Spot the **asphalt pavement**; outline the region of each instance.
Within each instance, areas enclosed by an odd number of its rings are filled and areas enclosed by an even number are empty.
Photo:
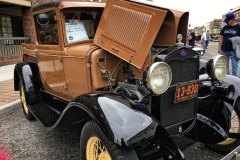
[[[0,117],[0,146],[2,145],[6,151],[13,159],[18,160],[79,160],[79,138],[81,129],[71,125],[67,124],[57,129],[52,131],[48,131],[38,121],[34,121],[30,122],[26,120],[21,109],[18,109],[13,112],[9,113],[6,115]],[[187,160],[217,160],[222,158],[223,156],[216,153],[210,150],[200,143],[197,143],[189,148],[183,151],[185,155]]]

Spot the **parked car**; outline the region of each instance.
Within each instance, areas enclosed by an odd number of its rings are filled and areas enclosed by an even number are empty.
[[[219,40],[219,36],[213,36],[212,41],[214,42],[218,42]]]
[[[33,27],[35,38],[35,44],[23,44],[23,62],[17,64],[14,71],[14,89],[20,92],[21,101],[24,114],[29,121],[36,119],[43,123],[46,128],[53,129],[64,121],[78,125],[83,126],[80,137],[80,159],[95,160],[145,159],[149,160],[158,158],[169,159],[185,159],[183,153],[174,140],[184,136],[208,145],[215,150],[221,152],[229,152],[240,144],[239,127],[240,106],[239,101],[239,79],[232,76],[226,76],[228,63],[224,56],[219,55],[206,62],[199,60],[199,55],[190,48],[180,45],[176,45],[176,35],[182,35],[183,42],[186,41],[188,18],[188,12],[181,12],[157,6],[153,2],[145,1],[109,0],[107,4],[95,2],[64,2],[55,1],[41,4],[32,8]]]
[[[200,58],[204,56],[205,52],[205,49],[203,47],[203,42],[201,41],[195,41],[195,47],[192,49],[195,51],[199,54]]]

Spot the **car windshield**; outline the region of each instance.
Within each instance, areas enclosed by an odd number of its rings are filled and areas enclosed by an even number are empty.
[[[103,10],[103,8],[80,8],[78,9],[68,9],[63,11],[64,18],[64,22],[66,35],[66,39],[67,43],[70,43],[84,41],[88,40],[93,39],[100,20]]]

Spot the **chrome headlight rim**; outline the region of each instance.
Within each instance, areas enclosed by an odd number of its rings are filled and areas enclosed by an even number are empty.
[[[145,78],[146,86],[147,86],[149,90],[151,90],[154,94],[159,95],[165,92],[166,92],[166,91],[169,87],[171,83],[172,79],[172,72],[170,67],[167,63],[163,62],[156,62],[154,63],[149,67]],[[157,68],[162,66],[162,65],[168,69],[169,77],[168,76],[169,80],[167,86],[159,92],[154,89],[151,84],[151,77],[153,74],[153,73]]]
[[[226,57],[222,55],[218,55],[214,57],[210,60],[209,60],[208,64],[209,63],[207,66],[208,74],[212,79],[215,79],[220,81],[224,79],[226,77],[228,68],[228,61]],[[225,72],[223,76],[221,77],[219,77],[217,76],[215,70],[216,72],[216,65],[220,59],[224,59],[226,62],[226,67],[224,72]]]

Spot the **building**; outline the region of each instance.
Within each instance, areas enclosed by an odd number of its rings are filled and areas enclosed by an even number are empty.
[[[212,35],[219,35],[220,33],[220,32],[222,25],[222,19],[214,19],[214,20],[205,24],[206,31],[209,31],[209,34]]]
[[[240,6],[239,6],[235,8],[230,10],[228,13],[231,12],[234,14],[237,22],[240,23]],[[223,16],[222,14],[222,22],[225,18],[227,13],[226,12]],[[226,25],[223,21],[222,23],[222,27]]]
[[[28,26],[28,20],[24,17],[29,14],[29,12],[31,5],[31,1],[29,0],[0,0],[0,66],[9,64],[14,63],[16,63],[21,60],[21,53],[19,52],[20,48],[20,43],[25,42],[29,42],[30,40],[28,32],[27,34]],[[25,27],[22,26],[27,26]]]
[[[14,64],[21,61],[22,57],[21,50],[21,43],[33,43],[34,40],[33,33],[31,15],[31,6],[46,2],[55,1],[53,0],[0,0],[0,66],[11,64]],[[73,1],[98,1],[103,2],[107,0],[70,0]]]
[[[236,19],[239,24],[240,22],[240,6],[237,7],[232,10],[230,11],[235,14]]]

